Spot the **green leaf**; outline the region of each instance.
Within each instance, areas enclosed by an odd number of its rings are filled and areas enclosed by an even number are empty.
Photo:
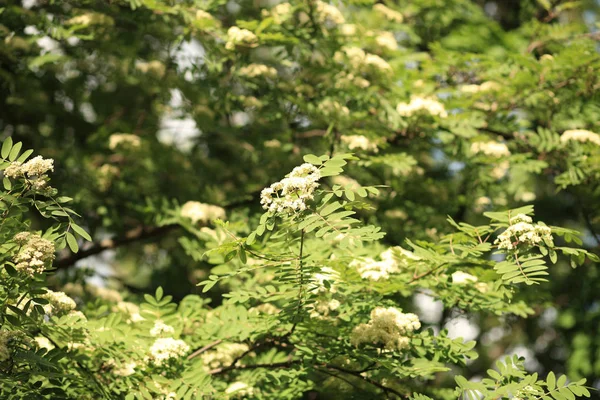
[[[10,161],[15,161],[17,158],[22,147],[22,142],[19,142],[15,144],[11,150],[8,157]]]
[[[0,154],[3,159],[6,159],[8,156],[12,147],[13,143],[13,141],[11,137],[8,137],[3,143],[0,153]]]
[[[74,236],[71,232],[67,232],[66,235],[66,240],[69,247],[73,253],[77,253],[79,249],[76,238]]]
[[[318,166],[322,164],[322,162],[319,157],[316,156],[312,154],[308,154],[303,157],[303,158],[305,162]]]
[[[71,223],[71,226],[75,232],[83,238],[88,241],[92,241],[92,239],[90,235],[81,227],[78,225],[74,223]]]
[[[546,379],[547,386],[549,391],[551,391],[555,389],[556,385],[556,379],[555,375],[551,370],[548,375]]]

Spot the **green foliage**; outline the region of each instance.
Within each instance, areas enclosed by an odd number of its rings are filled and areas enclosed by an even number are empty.
[[[266,3],[243,1],[10,1],[0,8],[0,119],[2,188],[0,195],[0,398],[117,399],[277,398],[554,399],[591,398],[593,391],[584,385],[599,376],[598,247],[600,152],[598,92],[600,63],[594,22],[600,9],[592,2],[425,0]],[[480,331],[474,340],[465,340],[451,330],[453,320],[468,320]],[[517,344],[528,349],[539,366],[530,369],[515,353]],[[435,319],[421,308],[429,301],[443,310]]]

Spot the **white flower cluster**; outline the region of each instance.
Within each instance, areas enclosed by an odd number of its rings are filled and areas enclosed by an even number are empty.
[[[102,299],[108,302],[113,302],[117,303],[122,301],[123,299],[120,293],[113,289],[91,285],[87,284],[86,287],[89,292],[94,296]]]
[[[397,106],[397,112],[402,116],[409,117],[420,112],[425,112],[435,116],[438,116],[445,119],[448,115],[445,109],[444,105],[437,100],[433,98],[429,98],[417,96],[412,96],[410,103],[399,103]]]
[[[80,15],[76,16],[64,22],[68,25],[83,25],[87,26],[92,25],[113,25],[115,21],[111,17],[104,14],[98,13],[87,13]]]
[[[330,117],[346,117],[350,115],[350,111],[347,107],[342,105],[338,102],[329,98],[319,102],[318,109],[323,115]]]
[[[518,215],[510,219],[510,226],[495,240],[494,244],[497,244],[499,249],[505,249],[510,250],[514,249],[520,244],[526,244],[532,246],[539,245],[543,243],[553,245],[553,239],[551,229],[545,225],[532,224],[532,218],[523,214],[518,214]]]
[[[68,313],[76,308],[76,304],[73,299],[63,292],[56,292],[49,290],[45,294],[40,296],[42,298],[48,300],[49,304],[44,305],[43,307],[47,315],[60,315]]]
[[[47,350],[48,351],[49,351],[56,347],[52,344],[48,338],[42,336],[38,336],[34,338],[34,340],[38,348],[42,349],[42,348]]]
[[[237,381],[228,386],[225,391],[225,394],[231,395],[235,397],[245,398],[245,396],[250,396],[254,393],[254,388],[243,382]]]
[[[19,332],[16,331],[0,330],[0,362],[5,361],[10,358],[10,353],[11,355],[9,344],[11,340],[19,335]]]
[[[246,29],[241,29],[237,26],[233,26],[228,29],[227,36],[227,41],[225,47],[228,50],[235,50],[236,46],[241,45],[251,47],[255,47],[258,43],[258,39],[256,35],[252,32]]]
[[[15,242],[21,246],[20,250],[14,259],[16,270],[23,272],[32,277],[34,274],[43,272],[46,263],[54,261],[54,252],[55,250],[54,243],[48,240],[44,239],[38,234],[27,232],[21,232],[14,236]]]
[[[466,93],[475,93],[491,91],[499,90],[502,87],[497,82],[487,81],[479,85],[473,84],[463,85],[459,88],[461,92]]]
[[[367,151],[378,152],[377,144],[371,141],[366,137],[362,135],[342,135],[339,140],[346,145],[350,150],[361,149]]]
[[[470,274],[461,271],[457,271],[452,274],[452,280],[453,284],[460,285],[464,285],[473,282],[473,283],[478,281],[478,278]]]
[[[316,182],[320,179],[320,172],[316,167],[309,163],[305,163],[300,166],[294,168],[288,176],[280,181],[274,183],[268,188],[263,189],[261,193],[261,203],[264,209],[274,212],[280,213],[285,212],[292,213],[306,210],[306,201],[314,198],[314,190],[320,185]]]
[[[375,344],[383,344],[386,350],[403,350],[409,346],[409,339],[406,335],[420,328],[421,324],[416,314],[409,313],[405,314],[393,307],[386,308],[378,307],[371,311],[370,320],[367,324],[359,324],[353,331],[350,339],[352,344],[356,346],[364,343]]]
[[[366,88],[370,86],[370,82],[367,80],[359,76],[355,76],[355,75],[351,73],[347,73],[342,71],[336,75],[335,80],[335,87],[339,89],[346,89],[355,87],[362,88]]]
[[[53,159],[43,159],[40,155],[24,163],[16,161],[11,163],[4,171],[4,177],[15,179],[25,177],[33,182],[31,182],[33,189],[38,190],[46,189],[48,179],[47,172],[54,170]]]
[[[120,312],[124,314],[130,318],[125,322],[130,323],[135,323],[140,322],[145,320],[145,318],[141,316],[139,306],[131,302],[119,301],[115,307],[113,307],[113,311]]]
[[[259,76],[263,76],[269,78],[273,78],[277,76],[277,71],[275,68],[267,66],[268,65],[260,64],[253,63],[243,67],[239,69],[239,74],[250,78],[254,78]]]
[[[292,16],[293,9],[291,3],[285,2],[276,5],[269,10],[263,10],[261,14],[265,17],[271,16],[274,22],[279,25],[283,23],[287,20]]]
[[[231,365],[234,360],[248,351],[249,347],[245,344],[233,343],[225,343],[216,347],[215,350],[202,353],[201,358],[205,367],[209,370]]]
[[[118,376],[122,376],[124,377],[129,376],[135,374],[135,368],[138,366],[136,362],[126,362],[121,365],[121,366],[114,369],[112,371],[113,374]]]
[[[376,261],[372,258],[358,259],[351,262],[350,267],[356,268],[363,279],[369,279],[374,281],[378,281],[381,279],[389,279],[390,275],[391,274],[399,272],[398,264],[393,256],[391,251],[389,250],[380,254],[381,261]]]
[[[150,74],[159,77],[163,77],[166,72],[166,65],[161,62],[157,60],[154,60],[149,62],[136,62],[135,68],[144,74]]]
[[[354,36],[357,32],[357,28],[355,24],[342,24],[339,29],[340,33],[344,36]]]
[[[195,18],[198,20],[212,20],[214,19],[211,14],[208,13],[208,12],[199,9],[199,10],[196,11]]]
[[[310,284],[309,285],[309,291],[324,292],[328,292],[335,293],[337,290],[335,286],[335,282],[339,280],[340,277],[338,272],[333,269],[329,267],[322,267],[320,272],[314,274]],[[330,284],[329,290],[325,285],[325,281],[328,281]]]
[[[151,336],[161,336],[164,334],[173,334],[175,331],[173,327],[164,323],[161,319],[155,321],[153,328],[151,328],[150,332]]]
[[[600,146],[600,135],[596,133],[586,130],[576,129],[578,130],[568,130],[564,131],[560,138],[561,142],[565,143],[569,141],[588,142],[593,143],[596,145]]]
[[[383,4],[379,3],[373,6],[373,10],[374,10],[380,13],[387,19],[390,21],[401,23],[403,20],[403,15],[400,13],[387,7]]]
[[[345,23],[345,19],[341,12],[334,6],[319,0],[317,0],[316,3],[316,9],[315,7],[317,21],[322,24],[328,24],[337,25]]]
[[[545,395],[530,385],[528,385],[521,389],[516,391],[515,396],[511,399],[516,400],[530,399],[533,396],[538,399],[540,395]]]
[[[149,354],[146,358],[146,361],[154,365],[159,366],[169,362],[172,359],[185,356],[190,349],[188,345],[182,340],[171,338],[157,338],[149,350]]]
[[[477,154],[482,153],[488,156],[498,158],[508,156],[511,154],[506,144],[498,142],[492,141],[486,142],[475,142],[471,144],[471,152]]]
[[[348,61],[352,70],[362,73],[379,72],[387,73],[392,71],[391,66],[382,58],[374,54],[368,53],[358,47],[350,46],[346,46],[334,54],[334,61],[345,64]]]
[[[375,40],[378,46],[385,48],[389,50],[397,50],[398,48],[398,44],[394,36],[391,32],[382,32],[377,36],[376,36]]]
[[[342,304],[338,300],[334,299],[328,301],[320,300],[314,303],[312,307],[310,314],[309,313],[310,318],[317,319],[326,319],[329,315],[331,311],[335,311]]]
[[[223,208],[213,205],[206,204],[195,201],[187,201],[182,207],[180,213],[182,217],[191,219],[194,224],[201,221],[205,223],[217,219],[225,219],[226,215],[225,211]]]
[[[130,148],[139,148],[141,145],[141,139],[139,136],[132,134],[120,133],[112,134],[109,138],[109,147],[112,151],[119,147]]]

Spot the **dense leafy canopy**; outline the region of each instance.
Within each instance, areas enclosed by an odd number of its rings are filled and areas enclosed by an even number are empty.
[[[248,398],[265,399],[396,398],[429,399],[570,399],[589,396],[600,372],[599,250],[600,246],[600,83],[596,2],[549,0],[527,1],[422,0],[378,2],[170,0],[8,0],[0,3],[0,167],[3,172],[0,231],[0,398],[133,399]],[[451,328],[458,321],[475,333],[466,341]]]

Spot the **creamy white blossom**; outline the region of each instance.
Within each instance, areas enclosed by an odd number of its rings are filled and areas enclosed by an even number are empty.
[[[359,88],[366,88],[370,86],[370,82],[366,79],[360,76],[349,73],[342,71],[336,75],[335,80],[335,87],[339,89],[347,89],[356,87]]]
[[[222,208],[214,205],[206,204],[195,201],[187,201],[182,207],[180,213],[182,217],[191,219],[194,224],[200,221],[205,223],[217,219],[225,219],[226,215],[225,210]]]
[[[228,50],[234,50],[238,46],[242,46],[255,47],[258,43],[258,39],[256,35],[252,32],[246,29],[242,29],[236,26],[233,26],[228,29],[227,36],[227,41],[225,47]]]
[[[4,177],[15,179],[25,177],[31,180],[33,179],[32,184],[35,189],[39,190],[45,188],[46,184],[47,173],[54,170],[54,160],[50,159],[44,159],[40,156],[37,156],[26,162],[22,163],[17,161],[11,162],[9,166],[4,171]]]
[[[249,347],[245,344],[233,343],[224,343],[215,347],[215,349],[201,354],[201,358],[206,369],[213,369],[225,366],[229,366],[234,360],[248,351]]]
[[[420,328],[421,324],[417,316],[411,313],[406,314],[393,307],[386,308],[378,307],[371,311],[370,320],[367,324],[361,324],[354,328],[350,339],[352,344],[356,346],[367,343],[376,345],[383,344],[386,350],[402,350],[408,347],[410,340],[408,336],[414,331]]]
[[[175,331],[173,327],[164,323],[161,319],[155,321],[154,325],[151,329],[150,332],[151,336],[161,336],[165,334],[173,334]]]
[[[514,250],[518,245],[523,244],[533,246],[545,244],[552,246],[553,244],[553,239],[551,229],[545,225],[533,224],[531,217],[523,214],[518,214],[518,215],[510,219],[510,226],[498,236],[494,243],[497,244],[499,249]]]
[[[347,107],[342,105],[338,102],[329,98],[327,98],[320,102],[318,106],[318,109],[323,115],[333,117],[346,117],[350,115],[350,111]]]
[[[89,292],[95,297],[97,297],[109,302],[119,303],[123,301],[121,294],[117,291],[113,289],[91,285],[87,284],[86,287]]]
[[[438,116],[445,119],[448,115],[443,104],[434,98],[423,97],[414,95],[409,103],[399,103],[397,106],[397,112],[402,116],[410,117],[420,112],[424,112],[434,116]]]
[[[261,14],[265,17],[270,16],[273,18],[274,23],[279,25],[285,22],[291,17],[293,12],[293,8],[291,4],[287,2],[283,2],[285,3],[280,3],[276,5],[269,10],[263,10]]]
[[[10,345],[11,340],[18,336],[19,336],[19,332],[16,331],[0,330],[0,363],[9,359],[11,354]]]
[[[112,373],[118,376],[129,376],[135,374],[136,370],[134,369],[138,366],[136,362],[127,362],[116,368],[112,370]]]
[[[15,269],[30,276],[43,272],[47,264],[51,263],[54,259],[54,252],[55,250],[54,243],[46,239],[37,234],[28,232],[21,232],[14,236],[15,242],[21,246],[18,253],[13,260],[15,263]]]
[[[381,32],[380,34],[376,36],[375,40],[378,46],[385,48],[389,50],[397,50],[398,46],[398,44],[394,36],[391,32]]]
[[[376,281],[381,280],[389,279],[391,274],[399,272],[399,266],[390,249],[380,254],[381,261],[377,261],[371,258],[358,259],[354,260],[350,263],[350,267],[356,268],[363,279],[368,279]]]
[[[268,77],[269,78],[273,78],[277,76],[277,71],[275,68],[267,66],[268,65],[252,63],[239,69],[239,74],[247,77],[254,78],[260,76]]]
[[[314,190],[320,185],[316,182],[320,179],[320,171],[310,163],[306,163],[293,169],[291,173],[285,178],[280,181],[274,183],[268,188],[263,189],[261,193],[261,203],[264,209],[274,212],[282,213],[283,212],[292,213],[306,210],[306,201],[313,199],[314,195]]]
[[[482,153],[488,156],[497,158],[510,156],[510,152],[506,144],[498,142],[492,141],[486,142],[475,142],[471,144],[471,152],[478,154]]]
[[[576,129],[578,130],[568,130],[564,131],[560,138],[561,142],[565,143],[569,141],[577,141],[583,143],[588,142],[593,143],[600,146],[600,135],[596,133],[592,132],[588,130]]]
[[[199,20],[212,20],[214,19],[211,14],[203,10],[197,10],[195,16],[196,19]]]
[[[190,349],[188,345],[182,340],[172,338],[157,338],[151,347],[150,347],[148,356],[146,359],[148,362],[161,367],[163,364],[168,363],[171,359],[183,357],[188,353]]]
[[[136,62],[135,68],[141,72],[145,74],[151,74],[157,77],[163,77],[166,72],[166,65],[161,62],[157,60],[146,62],[140,61]]]
[[[350,150],[354,150],[359,149],[367,151],[378,152],[378,148],[376,143],[370,140],[366,137],[362,135],[340,135],[340,141],[346,145]]]
[[[470,274],[461,271],[457,271],[452,274],[452,282],[453,284],[462,285],[467,284],[471,282],[477,282],[478,278]]]
[[[397,11],[393,10],[381,3],[380,3],[373,5],[373,9],[381,14],[387,19],[391,21],[401,23],[403,20],[403,15]]]
[[[63,292],[56,292],[49,290],[44,294],[40,296],[40,297],[49,301],[49,304],[43,305],[44,311],[49,315],[59,315],[67,313],[75,309],[76,305],[75,301]]]
[[[346,46],[334,54],[334,61],[345,64],[348,63],[353,71],[361,73],[373,73],[371,72],[387,73],[393,70],[387,61],[377,55],[368,53],[358,47],[350,46]]]
[[[496,82],[491,81],[487,81],[479,85],[473,84],[463,85],[459,88],[461,92],[466,93],[475,93],[491,91],[495,91],[501,89],[501,85]]]
[[[120,133],[112,134],[109,138],[109,147],[112,151],[119,147],[130,148],[139,148],[141,145],[141,139],[139,136],[132,134]]]
[[[326,24],[337,25],[345,23],[345,19],[341,12],[334,6],[323,1],[317,0],[315,4],[316,4],[315,11],[317,21],[322,24]]]
[[[34,338],[34,340],[39,349],[43,348],[49,351],[55,348],[55,347],[50,341],[48,338],[42,336],[38,336]]]
[[[234,397],[240,397],[249,396],[253,394],[253,388],[243,382],[239,381],[231,384],[226,388],[225,393],[226,394],[230,395],[234,395]]]

